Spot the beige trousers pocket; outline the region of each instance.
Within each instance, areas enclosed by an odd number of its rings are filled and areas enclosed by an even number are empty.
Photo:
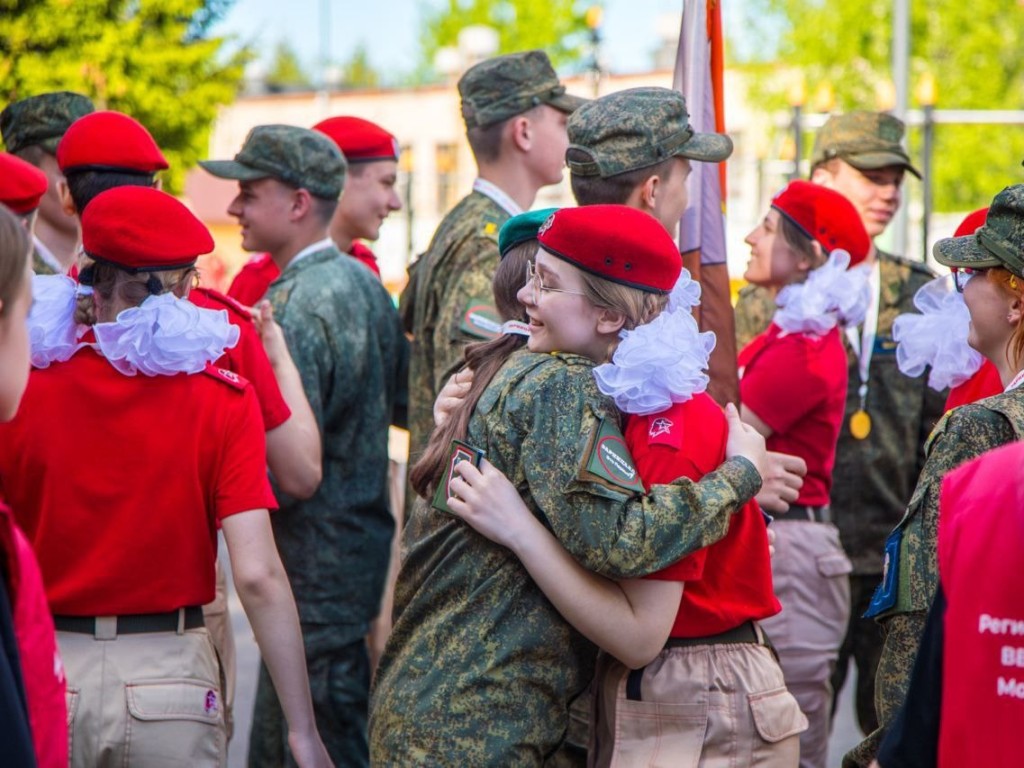
[[[682,704],[636,701],[620,698],[615,705],[616,709],[614,745],[610,765],[614,768],[687,768],[698,765],[708,721],[708,704]]]
[[[168,678],[130,681],[124,686],[129,716],[125,741],[128,764],[142,766],[219,766],[223,747],[223,705],[218,685],[201,680]]]
[[[776,743],[805,731],[809,724],[796,699],[784,686],[770,691],[747,694],[755,726],[761,738],[770,743]]]
[[[66,699],[68,743],[68,756],[72,755],[74,725],[75,717],[77,713],[80,696],[80,691],[78,687],[67,686],[65,695]]]

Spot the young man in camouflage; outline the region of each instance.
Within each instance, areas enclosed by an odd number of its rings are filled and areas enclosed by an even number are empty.
[[[561,181],[567,142],[565,120],[584,100],[566,93],[544,52],[532,51],[491,58],[470,68],[458,82],[467,137],[479,170],[471,192],[443,218],[428,249],[413,266],[401,303],[404,322],[413,336],[409,383],[410,464],[416,461],[433,428],[432,409],[435,398],[454,367],[461,363],[464,344],[494,337],[499,324],[491,296],[491,280],[499,262],[497,239],[502,223],[531,206],[539,189]],[[406,509],[410,508],[413,494],[407,494]]]
[[[281,508],[272,520],[276,541],[297,599],[318,726],[336,765],[367,766],[366,723],[369,671],[365,634],[379,609],[394,525],[388,503],[387,480],[388,464],[387,437],[396,398],[405,382],[398,379],[407,344],[388,294],[374,274],[353,259],[342,257],[327,231],[344,183],[346,163],[338,147],[320,132],[289,126],[273,125],[254,127],[234,161],[207,161],[201,165],[215,176],[239,180],[240,192],[227,211],[241,223],[244,249],[269,252],[282,272],[267,292],[299,371],[323,439],[323,482],[309,500],[298,501],[278,493]],[[281,766],[285,762],[287,730],[265,668],[261,670],[250,748],[250,766]]]
[[[48,176],[48,189],[39,207],[34,236],[33,270],[38,274],[64,273],[73,262],[79,238],[78,219],[63,212],[59,188],[63,178],[56,161],[56,148],[63,135],[75,120],[94,111],[93,103],[86,97],[77,93],[62,91],[37,95],[7,105],[0,114],[0,133],[8,151],[42,170]]]
[[[935,275],[924,264],[912,262],[874,248],[866,263],[873,270],[871,307],[865,324],[846,333],[849,376],[846,413],[838,444],[831,501],[832,515],[854,568],[851,577],[852,614],[833,680],[835,695],[841,690],[851,656],[859,668],[856,701],[859,726],[866,734],[875,728],[874,683],[883,636],[873,619],[861,619],[882,576],[882,556],[885,539],[902,515],[923,465],[925,439],[943,411],[945,395],[926,387],[927,375],[909,379],[896,366],[892,324],[898,314],[915,311],[913,295]],[[902,146],[904,124],[892,115],[875,112],[856,112],[832,117],[818,132],[813,150],[811,181],[837,190],[854,203],[870,236],[881,235],[901,204],[901,185],[906,171],[919,176]],[[767,326],[775,309],[772,297],[762,288],[743,288],[736,309],[738,342],[742,346]]]

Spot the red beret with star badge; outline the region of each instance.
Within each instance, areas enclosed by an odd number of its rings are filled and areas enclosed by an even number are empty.
[[[772,199],[771,205],[795,225],[809,238],[819,243],[826,254],[839,248],[850,253],[850,267],[865,260],[871,248],[871,242],[859,214],[853,204],[840,193],[822,186],[801,180],[794,180]]]
[[[326,119],[314,125],[313,129],[325,134],[336,143],[350,164],[383,160],[398,161],[400,152],[397,139],[390,133],[374,123],[357,117],[341,116]]]
[[[109,263],[130,272],[145,272],[185,268],[193,265],[199,255],[210,253],[214,248],[214,241],[204,224],[182,203],[170,195],[150,187],[124,186],[108,190],[96,196],[82,214],[82,235],[84,251],[94,260]]]
[[[0,202],[16,214],[23,215],[30,213],[37,208],[48,187],[48,180],[45,174],[36,167],[16,156],[3,151],[0,155]]]
[[[651,215],[623,205],[592,205],[558,210],[538,230],[538,241],[543,249],[585,271],[607,280],[648,292],[665,294],[671,291],[679,277],[682,267],[681,257],[676,243],[662,225]]]
[[[151,135],[143,125],[129,116],[115,111],[98,111],[77,119],[67,130],[57,148],[57,161],[62,172],[89,171],[152,173],[169,168],[168,163]]]

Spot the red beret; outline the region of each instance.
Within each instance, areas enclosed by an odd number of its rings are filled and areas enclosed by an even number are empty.
[[[974,211],[966,216],[957,228],[953,236],[958,237],[973,235],[979,228],[985,224],[989,209],[987,207]]]
[[[871,241],[856,209],[848,199],[836,191],[807,181],[797,180],[792,182],[776,195],[770,205],[802,230],[805,235],[819,243],[827,254],[838,248],[850,253],[850,267],[864,261],[870,251]]]
[[[313,126],[313,129],[325,134],[337,144],[349,163],[370,162],[380,160],[398,160],[400,152],[397,140],[393,135],[374,123],[357,117],[344,116],[326,119]]]
[[[667,293],[674,287],[682,268],[681,256],[674,240],[654,216],[623,205],[592,205],[575,208],[566,208],[555,212],[538,230],[538,241],[544,250],[598,277],[648,292]]]
[[[86,115],[72,123],[58,145],[56,155],[59,167],[65,173],[76,170],[121,171],[144,173],[151,173],[168,168],[168,164],[153,138],[143,125],[127,115],[112,111],[100,111]]]
[[[48,187],[48,180],[45,174],[33,165],[10,153],[2,152],[0,156],[0,202],[16,214],[29,214],[37,208]]]
[[[83,248],[88,255],[98,261],[111,263],[129,272],[155,271],[188,267],[195,263],[198,256],[212,251],[215,243],[205,225],[190,212],[186,206],[170,195],[150,187],[121,186],[106,191],[94,197],[81,216]]]

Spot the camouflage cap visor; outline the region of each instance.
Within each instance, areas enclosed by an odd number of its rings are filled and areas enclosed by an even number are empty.
[[[853,154],[845,154],[841,152],[836,155],[858,170],[876,170],[882,168],[896,166],[902,167],[920,180],[923,176],[911,163],[908,157],[903,153],[880,151],[875,152],[864,152]]]
[[[225,160],[223,161],[199,161],[199,165],[214,176],[221,178],[242,181],[251,181],[276,176],[275,172],[250,166],[234,160]]]
[[[546,81],[535,87],[524,91],[516,91],[502,99],[482,105],[471,97],[464,97],[462,110],[467,128],[485,127],[513,117],[544,103],[569,115],[589,100],[566,93],[565,86],[556,81]]]
[[[974,235],[940,240],[933,246],[933,254],[939,263],[952,268],[957,267],[979,269],[1003,267],[1020,277],[1024,277],[1024,255],[1007,240],[988,227],[982,227]]]
[[[599,176],[604,178],[655,165],[671,157],[678,157],[707,162],[722,162],[731,155],[733,148],[732,140],[726,134],[704,133],[695,133],[689,125],[684,129],[653,145],[646,135],[618,136],[608,142],[607,151],[572,143],[569,148],[591,157],[590,161],[567,159],[567,165],[575,176]]]

